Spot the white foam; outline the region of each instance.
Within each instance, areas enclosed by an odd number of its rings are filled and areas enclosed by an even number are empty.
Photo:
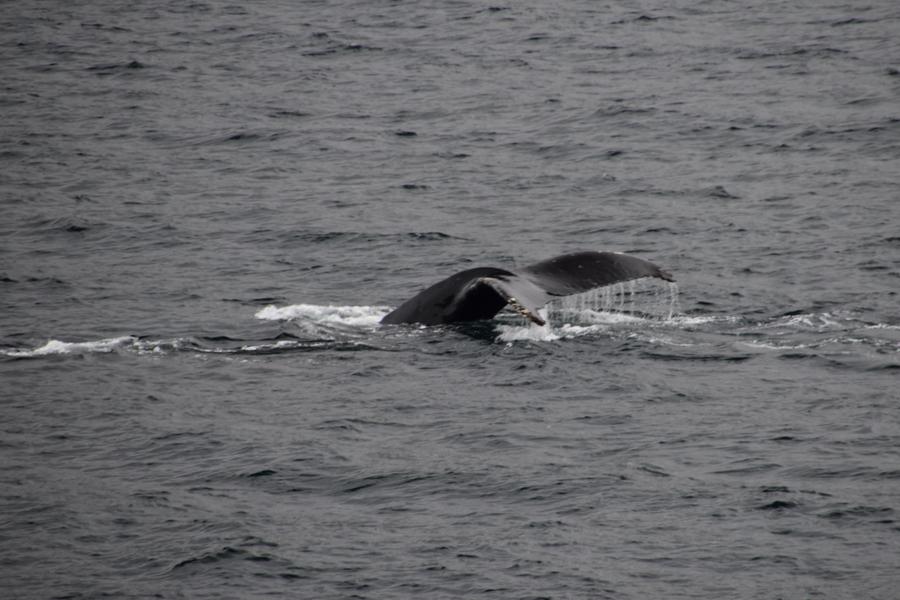
[[[664,322],[681,327],[690,327],[722,322],[727,323],[735,323],[741,321],[741,317],[736,315],[714,316],[709,315],[702,316],[675,315],[665,320]]]
[[[786,316],[770,323],[765,324],[766,327],[773,328],[787,327],[792,329],[809,330],[821,332],[837,329],[844,329],[852,322],[845,317],[826,312],[820,313],[808,313]]]
[[[558,325],[548,324],[541,326],[533,325],[498,325],[499,332],[498,340],[505,342],[526,341],[556,341],[606,333],[612,329],[610,325],[639,322],[645,320],[627,315],[614,315],[606,313],[603,315],[609,317],[605,323],[598,323],[585,325],[581,324],[563,323]],[[665,338],[649,338],[648,341],[677,345]]]
[[[499,334],[498,339],[505,342],[526,341],[556,341],[562,339],[570,339],[608,331],[611,326],[641,322],[646,320],[632,315],[587,310],[579,312],[574,323],[555,321],[543,310],[538,312],[546,320],[546,324],[541,326],[532,323],[522,324],[502,324],[498,325]]]
[[[139,340],[135,341],[133,347],[140,354],[162,354],[167,352],[180,350],[190,344],[189,338],[176,338],[169,340]]]
[[[92,341],[80,342],[65,342],[58,340],[49,340],[46,344],[32,350],[0,350],[0,354],[12,357],[24,358],[53,355],[75,354],[101,352],[111,352],[126,345],[134,344],[138,338],[131,336],[121,336],[123,337],[110,338]]]
[[[303,320],[326,324],[332,324],[347,325],[357,327],[375,327],[389,311],[389,307],[373,306],[345,306],[298,304],[281,307],[269,305],[261,309],[255,314],[256,318],[264,320]]]
[[[789,344],[778,344],[769,342],[757,341],[745,341],[743,340],[736,342],[736,345],[747,348],[767,351],[770,350],[779,351],[808,349],[814,347],[812,344],[797,344],[793,345]]]
[[[240,348],[240,352],[252,352],[265,351],[289,348],[299,345],[298,341],[290,340],[280,340],[272,344],[245,345]],[[233,352],[233,350],[226,350],[229,352]],[[217,351],[223,351],[218,349],[217,349]]]
[[[585,323],[591,325],[607,324],[607,325],[630,324],[648,322],[647,318],[640,316],[631,314],[601,311],[591,310],[587,310],[579,312],[576,321],[580,323]]]
[[[549,325],[540,326],[532,324],[523,326],[509,325],[498,325],[499,334],[497,339],[504,342],[527,341],[554,341],[560,339],[561,336]]]

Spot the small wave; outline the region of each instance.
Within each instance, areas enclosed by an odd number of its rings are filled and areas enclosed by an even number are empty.
[[[781,321],[772,324],[775,326],[785,326],[802,330],[824,331],[843,328],[846,324],[846,320],[826,312],[821,313],[816,313],[788,315]]]
[[[169,340],[135,340],[130,349],[140,354],[168,354],[182,352],[199,354],[257,356],[300,352],[361,350],[371,348],[366,344],[352,340],[322,339],[301,339],[290,336],[286,339],[279,338],[262,340],[245,340],[226,338],[180,338]]]
[[[86,68],[86,70],[101,76],[113,74],[114,72],[140,69],[144,69],[147,65],[136,60],[132,60],[128,62],[96,64]]]
[[[383,317],[390,311],[390,307],[376,306],[342,306],[326,305],[298,304],[281,307],[269,305],[256,312],[255,318],[265,320],[301,320],[330,325],[342,325],[356,327],[374,327],[378,325]]]
[[[778,316],[769,321],[749,325],[744,333],[764,333],[768,335],[781,336],[798,334],[815,335],[819,341],[835,341],[839,338],[827,339],[821,338],[822,335],[839,336],[841,342],[862,342],[874,336],[882,336],[889,339],[894,336],[893,331],[900,330],[900,326],[886,323],[871,323],[863,320],[853,313],[829,312],[797,312]]]
[[[868,370],[893,369],[897,367],[900,354],[900,338],[894,325],[867,323],[852,313],[832,312],[798,312],[775,317],[769,321],[749,325],[721,333],[740,337],[735,346],[759,353],[773,353],[780,358],[791,360],[816,360],[823,361],[830,366],[860,368]]]
[[[467,239],[438,231],[417,231],[386,233],[353,231],[349,230],[321,230],[299,231],[292,230],[273,233],[287,244],[299,243],[306,244],[310,243],[321,244],[339,244],[356,243],[365,244],[369,247],[374,244],[395,246],[397,244],[428,244],[450,240],[463,240]]]

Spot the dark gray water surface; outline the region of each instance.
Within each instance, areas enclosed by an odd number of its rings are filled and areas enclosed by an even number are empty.
[[[581,2],[4,2],[0,17],[0,579],[7,598],[896,598],[900,577],[900,12],[896,2],[659,1]],[[653,261],[677,276],[678,290],[618,286],[593,310],[562,311],[546,328],[529,327],[514,315],[461,328],[378,327],[379,317],[427,284],[473,265],[512,267],[581,249],[624,251]]]

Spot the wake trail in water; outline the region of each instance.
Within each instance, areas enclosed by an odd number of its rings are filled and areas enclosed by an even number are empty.
[[[494,325],[496,342],[510,344],[521,342],[546,342],[603,336],[635,340],[663,352],[663,356],[678,359],[721,354],[723,359],[768,354],[792,358],[853,356],[867,360],[877,367],[900,367],[900,325],[864,322],[848,314],[822,312],[781,315],[755,323],[736,315],[688,315],[681,313],[676,284],[644,285],[640,281],[617,284],[553,300],[539,311],[547,324],[538,326],[509,311],[501,312]],[[254,313],[256,320],[282,323],[279,333],[259,339],[234,338],[224,335],[169,338],[127,335],[86,341],[50,340],[31,348],[0,348],[0,356],[9,359],[30,359],[56,356],[123,353],[165,355],[183,353],[251,356],[313,351],[374,349],[387,339],[417,338],[429,330],[443,336],[441,327],[407,326],[382,330],[381,319],[392,310],[387,306],[296,304],[282,306],[268,305]]]
[[[34,348],[0,348],[0,355],[12,359],[127,352],[138,354],[174,354],[178,353],[263,355],[302,351],[366,348],[378,331],[382,318],[392,310],[387,306],[343,305],[323,305],[299,303],[285,306],[268,305],[254,313],[256,320],[283,322],[282,332],[273,339],[235,339],[226,335],[167,338],[129,335],[84,341],[64,341],[54,338]],[[602,333],[611,327],[626,326],[640,328],[650,324],[672,319],[677,307],[677,288],[673,285],[642,287],[635,281],[554,300],[541,311],[548,325],[539,326],[516,319],[515,323],[499,321],[497,340],[502,342],[527,341],[553,341]],[[415,326],[410,331],[419,332],[426,328]]]

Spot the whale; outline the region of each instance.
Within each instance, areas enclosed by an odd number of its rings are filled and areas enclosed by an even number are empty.
[[[462,271],[435,283],[404,302],[382,318],[381,323],[387,325],[409,324],[440,325],[491,319],[507,306],[536,325],[546,325],[546,320],[537,313],[540,308],[555,298],[581,293],[617,283],[645,278],[656,278],[671,282],[675,281],[672,275],[651,262],[630,255],[614,252],[582,251],[553,257],[514,271],[495,267],[478,267]]]

